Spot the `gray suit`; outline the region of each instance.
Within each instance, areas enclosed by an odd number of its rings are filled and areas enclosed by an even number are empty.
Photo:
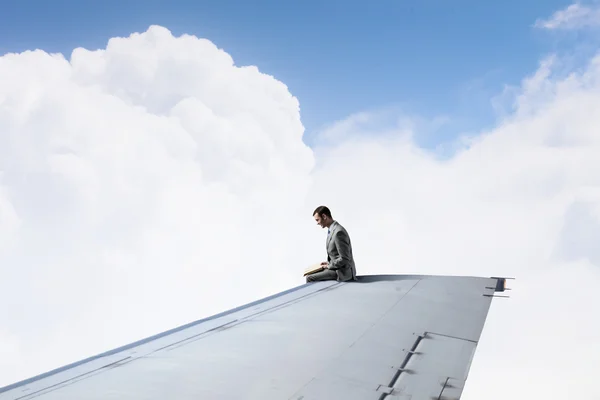
[[[329,228],[329,233],[327,237],[326,245],[328,268],[323,271],[307,276],[306,282],[327,280],[348,281],[356,281],[356,269],[353,257],[351,241],[346,229],[335,220]]]

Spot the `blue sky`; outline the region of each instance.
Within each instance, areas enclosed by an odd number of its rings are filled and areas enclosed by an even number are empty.
[[[0,54],[37,48],[69,55],[73,47],[101,48],[109,38],[146,30],[151,23],[165,26],[176,35],[188,33],[209,39],[232,55],[238,65],[253,64],[284,82],[299,99],[308,144],[316,131],[325,125],[357,112],[394,106],[406,113],[424,118],[451,116],[450,123],[440,129],[422,134],[418,139],[423,146],[433,146],[466,131],[475,131],[489,126],[495,119],[489,99],[503,90],[503,84],[518,84],[521,79],[535,70],[541,57],[564,45],[557,37],[532,27],[537,18],[545,18],[571,3],[564,0],[544,0],[489,2],[463,0],[450,2],[419,0],[365,2],[327,1],[282,2],[273,0],[239,1],[224,0],[214,1],[124,1],[105,0],[101,2],[61,1],[44,1],[5,2],[0,13]]]

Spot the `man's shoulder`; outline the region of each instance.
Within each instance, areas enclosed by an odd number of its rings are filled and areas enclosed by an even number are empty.
[[[342,232],[347,234],[347,231],[344,226],[337,221],[335,221],[334,224],[335,224],[334,229],[337,232]]]

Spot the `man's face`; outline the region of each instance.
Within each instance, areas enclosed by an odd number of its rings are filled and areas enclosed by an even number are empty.
[[[322,214],[323,215],[315,214],[314,213],[315,222],[316,220],[317,224],[324,228],[326,227],[327,217],[326,215]]]

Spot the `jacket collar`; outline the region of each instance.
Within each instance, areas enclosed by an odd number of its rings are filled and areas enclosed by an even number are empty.
[[[334,220],[330,226],[329,226],[328,230],[327,239],[327,243],[329,243],[330,239],[332,235],[331,235],[333,231],[336,227],[337,225],[337,221]]]
[[[328,229],[328,233],[331,233],[335,228],[337,224],[337,221],[334,220],[331,225],[330,225]]]

